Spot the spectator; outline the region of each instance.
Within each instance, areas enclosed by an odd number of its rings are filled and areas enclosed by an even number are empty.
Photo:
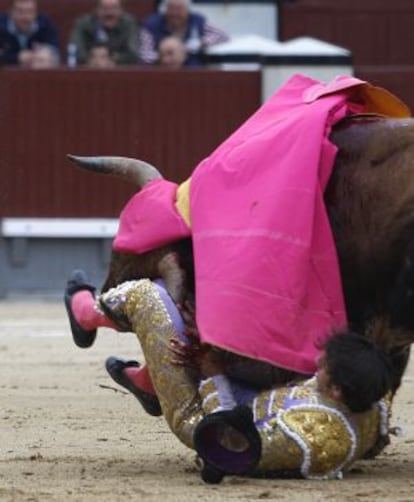
[[[209,25],[204,17],[190,11],[191,4],[191,0],[165,0],[165,4],[160,13],[153,14],[143,21],[140,33],[140,59],[146,63],[153,63],[157,61],[160,41],[165,37],[173,35],[182,40],[186,47],[188,54],[187,65],[191,66],[203,64],[201,56],[204,49],[208,46],[228,40],[227,35],[220,30]]]
[[[97,44],[92,47],[89,53],[89,57],[87,63],[89,67],[93,68],[106,69],[115,67],[115,62],[112,57],[109,50],[108,46],[104,44]]]
[[[178,69],[187,66],[188,57],[185,45],[181,40],[174,36],[168,36],[160,41],[158,52],[158,61],[160,66],[170,69]]]
[[[93,13],[85,15],[76,20],[70,39],[72,44],[76,45],[77,53],[77,60],[78,64],[84,64],[88,63],[90,50],[97,45],[102,44],[106,45],[115,63],[119,65],[136,64],[138,59],[137,40],[137,26],[132,16],[123,11],[122,0],[98,0],[96,11]]]
[[[44,44],[38,44],[34,46],[32,52],[32,56],[30,62],[29,68],[34,69],[48,69],[55,68],[59,66],[59,55],[54,47]]]
[[[33,55],[33,47],[36,43],[45,44],[54,47],[58,52],[59,48],[58,35],[56,28],[47,16],[38,13],[37,0],[13,0],[11,8],[9,13],[0,16],[0,59],[3,64],[12,65],[20,64],[24,66],[30,66],[30,61]]]

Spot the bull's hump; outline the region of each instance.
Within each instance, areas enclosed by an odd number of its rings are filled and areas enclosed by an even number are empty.
[[[414,146],[414,119],[410,118],[398,119],[392,119],[377,117],[363,116],[360,118],[357,117],[352,119],[347,119],[338,124],[334,129],[331,138],[333,142],[339,149],[343,156],[348,157],[357,158],[363,156],[374,165],[378,165],[383,161],[396,153],[405,150],[407,147]]]

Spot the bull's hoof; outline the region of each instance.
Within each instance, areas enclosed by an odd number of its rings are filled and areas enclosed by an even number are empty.
[[[158,398],[154,395],[142,390],[133,384],[128,378],[124,371],[127,367],[139,367],[139,363],[136,361],[124,361],[112,356],[106,360],[105,367],[111,377],[114,381],[128,390],[136,397],[146,412],[152,416],[161,416],[162,412]]]
[[[71,330],[74,342],[78,347],[85,348],[92,346],[96,336],[96,329],[89,331],[83,329],[77,321],[72,310],[72,299],[75,293],[84,290],[90,291],[94,297],[95,295],[95,288],[87,283],[87,277],[84,271],[80,270],[74,270],[68,280],[65,291],[64,300],[70,323]]]

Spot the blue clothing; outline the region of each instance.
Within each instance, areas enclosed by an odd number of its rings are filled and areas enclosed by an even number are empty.
[[[198,46],[201,47],[201,40],[205,33],[206,19],[201,15],[193,13],[190,13],[188,19],[186,32],[183,39],[184,44],[187,46],[188,56],[184,66],[198,66],[202,64],[201,52],[199,49],[194,53],[188,43],[194,39],[198,41]],[[143,21],[142,27],[150,32],[154,41],[154,49],[157,50],[160,42],[163,38],[173,35],[173,33],[169,28],[164,14],[157,13],[150,16]]]
[[[18,55],[21,50],[31,49],[33,45],[37,43],[42,44],[46,44],[54,47],[59,51],[59,46],[58,33],[54,25],[48,17],[44,15],[38,15],[31,28],[30,32],[26,34],[18,31],[9,14],[0,15],[0,60],[2,64],[10,65],[14,65],[18,64]]]

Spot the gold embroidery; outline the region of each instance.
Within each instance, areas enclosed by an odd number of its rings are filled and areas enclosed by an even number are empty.
[[[157,288],[151,281],[144,279],[139,281],[135,281],[135,285],[126,294],[126,302],[124,309],[141,343],[143,351],[157,395],[160,401],[163,414],[173,433],[187,446],[193,447],[193,430],[203,417],[198,389],[198,379],[192,370],[171,364],[171,357],[169,347],[169,340],[175,333],[169,314],[158,292]]]
[[[308,471],[310,475],[324,475],[340,468],[352,452],[352,438],[341,418],[335,415],[329,410],[324,410],[308,408],[294,407],[282,412],[281,419],[291,432],[297,435],[305,444],[310,452],[309,465]]]
[[[255,401],[254,409],[256,422],[262,443],[262,457],[257,468],[258,472],[301,469],[303,474],[313,476],[335,475],[338,471],[349,466],[352,461],[362,457],[366,451],[373,447],[378,438],[381,420],[380,407],[376,406],[366,413],[352,415],[340,404],[322,398],[317,389],[316,379],[312,379],[292,387],[285,386],[261,393]],[[144,279],[139,281],[132,281],[104,294],[102,298],[107,299],[113,309],[127,315],[140,341],[164,415],[173,433],[187,446],[193,447],[193,430],[204,415],[198,388],[198,375],[188,369],[171,364],[169,346],[169,340],[175,333],[170,317],[155,285],[148,280]],[[386,398],[383,415],[387,416],[390,399]],[[207,383],[205,391],[211,390]]]

